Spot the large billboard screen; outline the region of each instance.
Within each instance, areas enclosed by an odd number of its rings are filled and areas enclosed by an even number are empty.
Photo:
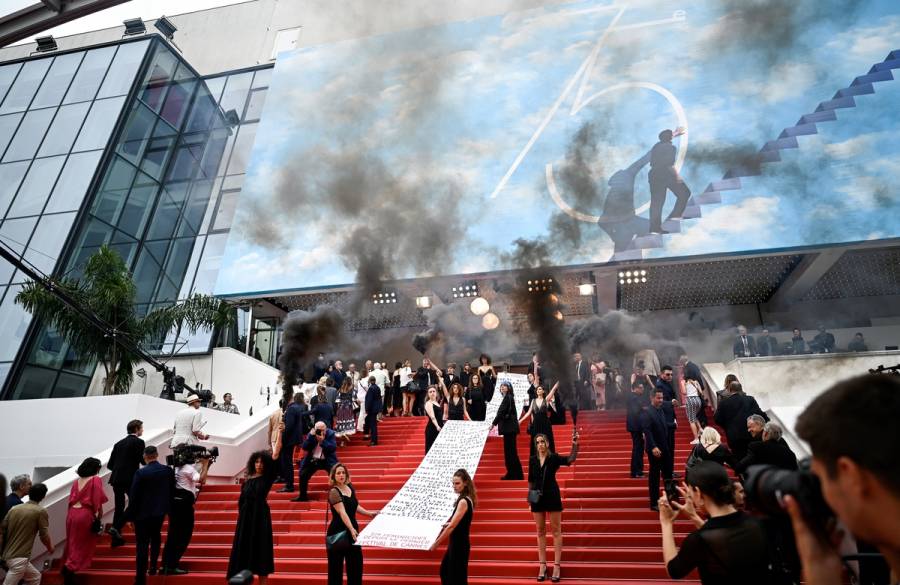
[[[900,85],[900,4],[894,1],[794,0],[697,0],[690,2],[576,2],[295,50],[278,58],[217,288],[218,293],[332,286],[372,280],[483,272],[516,267],[534,244],[553,266],[781,248],[898,236],[900,157]]]

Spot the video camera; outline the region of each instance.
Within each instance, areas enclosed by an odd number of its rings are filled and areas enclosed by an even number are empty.
[[[219,455],[219,450],[217,446],[213,446],[208,448],[201,445],[179,445],[173,448],[173,453],[166,456],[166,464],[172,467],[180,467],[187,464],[193,464],[202,459],[208,459],[211,465]]]
[[[775,517],[786,517],[787,513],[782,504],[782,500],[785,495],[791,495],[797,502],[802,515],[816,536],[824,542],[829,542],[831,531],[836,521],[836,516],[824,499],[819,479],[811,472],[809,458],[799,461],[799,468],[796,472],[769,465],[754,465],[748,469],[744,486],[747,505],[751,510],[766,516]]]

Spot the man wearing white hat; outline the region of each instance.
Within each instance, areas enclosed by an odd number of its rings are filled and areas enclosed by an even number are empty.
[[[174,434],[170,444],[171,448],[181,445],[196,445],[202,440],[207,440],[209,436],[201,431],[204,425],[202,418],[202,414],[199,409],[201,401],[197,395],[192,393],[188,395],[187,400],[188,407],[176,415],[174,426]]]

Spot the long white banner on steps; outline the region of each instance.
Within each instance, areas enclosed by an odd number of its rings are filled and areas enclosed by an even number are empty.
[[[494,418],[502,398],[499,388],[501,382],[506,381],[512,383],[516,404],[516,410],[519,414],[527,397],[529,384],[524,374],[499,373],[497,383],[497,389],[487,406],[486,421],[450,421],[446,422],[430,450],[405,484],[358,536],[357,545],[424,550],[429,549],[437,538],[443,525],[452,514],[456,498],[452,488],[452,475],[460,468],[465,469],[474,477]]]

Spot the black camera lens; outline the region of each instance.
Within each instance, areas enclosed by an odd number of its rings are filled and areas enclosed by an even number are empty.
[[[796,500],[802,514],[816,534],[826,542],[829,537],[830,525],[835,516],[823,497],[819,480],[809,469],[809,460],[800,461],[800,467],[798,471],[787,470],[768,465],[751,466],[746,472],[745,493],[748,507],[758,513],[773,517],[786,516],[786,512],[782,505],[783,496],[790,495]]]

